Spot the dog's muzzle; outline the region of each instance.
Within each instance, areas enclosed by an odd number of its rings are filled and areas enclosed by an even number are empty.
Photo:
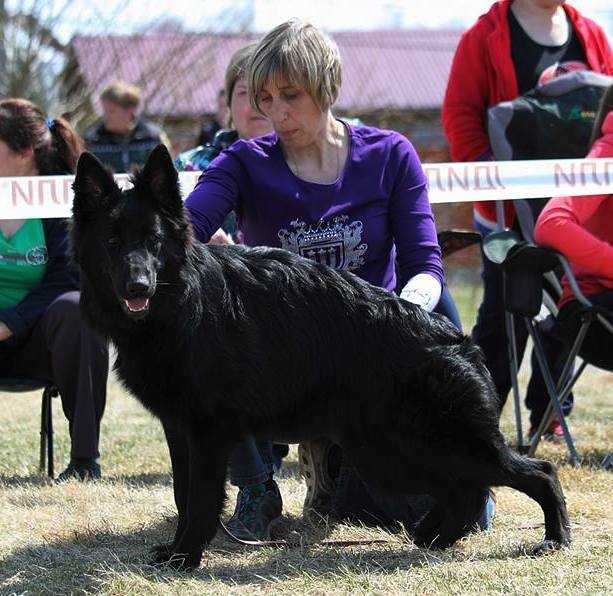
[[[150,284],[140,279],[135,281],[131,281],[126,284],[126,290],[127,296],[122,297],[122,303],[125,313],[132,318],[136,319],[143,318],[149,312],[150,300],[155,291],[155,284]]]

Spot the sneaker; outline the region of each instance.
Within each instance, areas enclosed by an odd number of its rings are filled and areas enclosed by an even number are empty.
[[[320,516],[330,515],[333,509],[334,496],[336,489],[336,480],[340,466],[342,449],[327,439],[318,439],[300,444],[298,450],[300,472],[305,480],[307,491],[303,507],[303,512],[305,516],[315,515]]]
[[[246,541],[263,541],[271,539],[270,532],[271,524],[282,515],[282,498],[276,482],[272,481],[272,487],[268,489],[266,484],[261,484],[240,488],[234,513],[228,521],[226,527],[233,537]]]
[[[57,483],[65,482],[72,479],[83,481],[90,480],[99,480],[101,477],[101,467],[95,459],[91,459],[71,458],[71,459],[67,467],[63,472],[59,474],[56,480]]]
[[[548,426],[543,433],[542,438],[543,440],[552,441],[558,441],[564,438],[563,428],[559,420],[555,417]],[[534,425],[530,427],[528,435],[531,441],[537,431],[538,425]]]

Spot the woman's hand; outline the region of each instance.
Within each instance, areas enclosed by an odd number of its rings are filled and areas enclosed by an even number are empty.
[[[440,282],[431,275],[424,273],[420,273],[410,279],[400,293],[400,297],[421,307],[430,313],[437,305],[441,296],[442,288]]]
[[[4,341],[8,339],[13,336],[13,334],[9,327],[3,322],[0,322],[0,341]]]
[[[231,245],[235,243],[230,236],[224,230],[220,228],[212,235],[208,243],[216,245]]]

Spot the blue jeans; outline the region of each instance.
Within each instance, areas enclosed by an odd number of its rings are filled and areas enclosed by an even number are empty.
[[[235,447],[230,459],[230,481],[232,485],[240,487],[262,484],[272,477],[274,470],[273,462],[272,441],[268,440],[264,440],[256,441],[251,435]]]
[[[505,314],[503,302],[503,276],[499,267],[488,260],[482,252],[483,268],[482,272],[483,288],[483,299],[478,311],[477,321],[472,331],[473,340],[480,346],[484,354],[487,367],[492,375],[501,403],[505,403],[512,385],[510,371],[505,323]],[[545,383],[533,350],[532,357],[532,371],[527,390],[525,403],[530,413],[530,421],[532,426],[538,425],[549,403],[549,399]],[[558,340],[546,334],[542,334],[544,349],[556,380],[561,371],[564,359],[562,346]],[[521,317],[514,317],[518,359],[520,364],[525,350],[528,337],[528,331]],[[490,229],[475,221],[474,226],[484,237],[491,233]],[[572,408],[572,393],[564,404],[564,412],[567,416]]]

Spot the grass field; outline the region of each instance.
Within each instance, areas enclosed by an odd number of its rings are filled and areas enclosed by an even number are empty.
[[[88,484],[72,482],[58,487],[36,473],[40,394],[0,395],[0,594],[176,594],[295,593],[299,594],[398,593],[436,593],[599,594],[613,591],[613,482],[611,474],[598,468],[599,461],[613,448],[613,375],[588,368],[576,391],[576,408],[570,420],[585,462],[579,469],[567,465],[564,446],[545,444],[538,454],[558,463],[573,525],[574,543],[570,549],[541,558],[530,557],[529,550],[542,535],[542,513],[529,498],[507,489],[498,490],[494,530],[470,537],[444,553],[416,549],[407,539],[377,530],[342,525],[327,528],[307,526],[300,518],[305,489],[299,477],[294,447],[279,479],[285,505],[287,530],[302,537],[301,548],[249,550],[216,537],[199,570],[189,575],[146,565],[148,547],[169,537],[173,529],[174,506],[165,444],[159,424],[112,380],[109,386],[109,401],[102,428],[103,482]],[[387,537],[388,544],[339,549],[317,546],[322,537]],[[66,465],[69,443],[59,400],[55,400],[56,468]],[[455,291],[468,329],[477,294],[466,286]],[[506,407],[502,426],[509,438],[513,436],[512,411]],[[233,491],[227,508],[234,506]]]

